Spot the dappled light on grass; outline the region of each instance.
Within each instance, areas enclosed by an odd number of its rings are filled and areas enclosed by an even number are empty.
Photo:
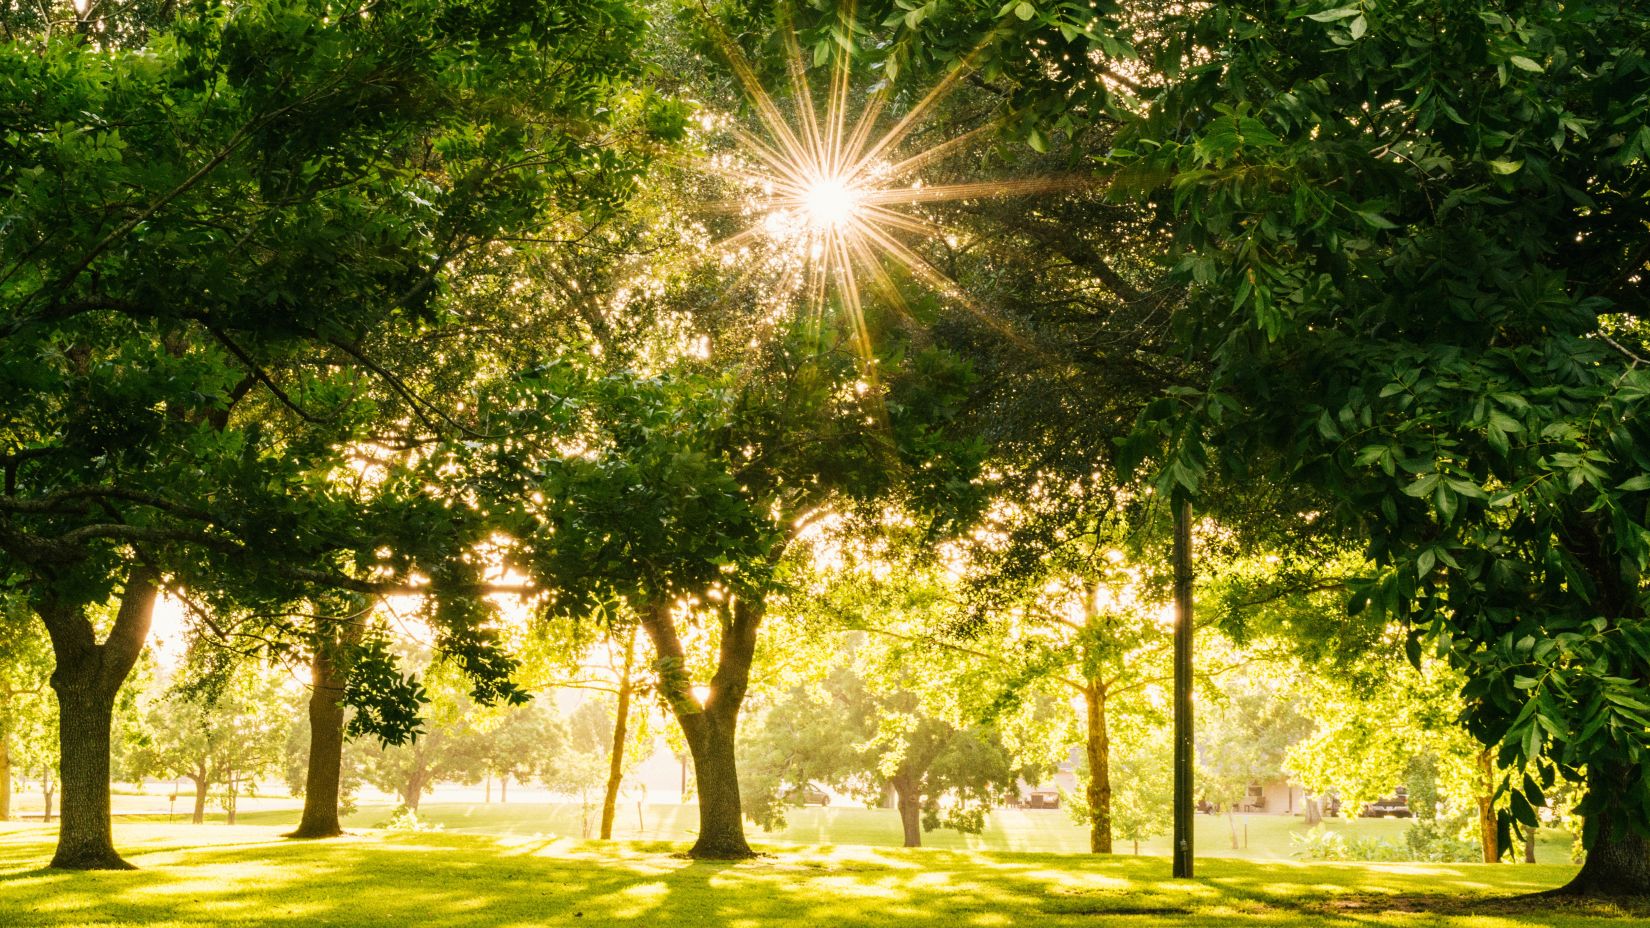
[[[551,925],[728,926],[800,925],[927,926],[1069,926],[1074,918],[1127,918],[1155,926],[1225,925],[1424,925],[1436,928],[1496,928],[1511,925],[1611,925],[1595,910],[1531,911],[1518,907],[1480,917],[1474,907],[1516,905],[1495,899],[1557,886],[1574,871],[1564,866],[1306,864],[1295,862],[1204,861],[1198,882],[1171,881],[1164,858],[1068,856],[858,847],[768,849],[770,855],[736,863],[688,861],[676,845],[654,842],[602,843],[520,836],[501,839],[434,833],[390,833],[367,830],[323,843],[281,841],[274,826],[122,825],[117,835],[139,872],[82,874],[42,871],[54,830],[37,826],[0,828],[0,922],[61,926],[92,924],[117,926],[437,924],[460,926]]]

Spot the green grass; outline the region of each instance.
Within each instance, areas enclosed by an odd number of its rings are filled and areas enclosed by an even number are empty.
[[[116,836],[137,872],[72,873],[43,870],[55,834],[40,825],[0,825],[0,925],[188,928],[207,925],[439,925],[508,928],[539,926],[874,926],[882,928],[1104,925],[1197,926],[1424,926],[1428,928],[1512,928],[1519,925],[1576,926],[1633,925],[1646,914],[1603,905],[1559,907],[1508,898],[1561,884],[1573,871],[1567,866],[1461,865],[1366,865],[1204,860],[1197,881],[1172,881],[1164,858],[1069,856],[965,851],[787,846],[757,860],[736,863],[692,862],[677,855],[678,845],[637,842],[602,844],[562,839],[498,838],[440,833],[362,832],[324,843],[283,841],[274,826],[199,827],[124,823]]]
[[[1064,810],[993,810],[981,835],[966,835],[943,829],[924,834],[925,846],[946,849],[1084,854],[1088,849],[1088,830],[1075,824]],[[454,833],[523,837],[541,836],[584,837],[584,813],[577,804],[515,803],[461,803],[424,801],[420,816]],[[791,810],[786,828],[766,835],[752,828],[754,838],[774,844],[900,846],[903,838],[896,811],[839,805]],[[1200,815],[1195,818],[1198,854],[1206,856],[1254,859],[1288,859],[1295,850],[1289,834],[1307,830],[1299,817],[1257,814],[1235,817],[1241,845],[1247,828],[1247,845],[1232,849],[1231,830],[1225,817]],[[649,804],[639,822],[634,804],[620,806],[614,837],[621,840],[688,841],[697,827],[696,807],[671,804]],[[1391,819],[1328,820],[1325,826],[1349,837],[1377,838],[1401,846],[1408,820]],[[1571,839],[1567,832],[1546,830],[1538,847],[1538,860],[1555,863],[1568,862]],[[348,828],[368,828],[386,821],[394,809],[386,805],[366,806],[344,820]],[[245,812],[237,819],[244,824],[297,824],[296,809]],[[1141,842],[1142,854],[1166,855],[1170,850],[1167,837]],[[1115,850],[1127,854],[1133,846],[1120,842]]]

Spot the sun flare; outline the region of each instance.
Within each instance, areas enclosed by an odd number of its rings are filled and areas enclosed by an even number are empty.
[[[814,311],[822,313],[832,297],[853,328],[862,358],[871,356],[860,287],[863,281],[895,312],[908,317],[909,309],[889,266],[898,267],[914,280],[978,315],[996,330],[1017,338],[1002,322],[974,305],[953,282],[910,244],[935,240],[956,242],[922,205],[1069,190],[1084,184],[1081,179],[1050,177],[928,184],[921,173],[986,138],[1001,126],[994,120],[911,153],[900,150],[903,144],[969,71],[974,55],[966,56],[879,135],[875,133],[892,99],[890,80],[856,98],[851,92],[851,53],[839,47],[832,53],[823,108],[816,105],[814,87],[791,22],[781,22],[789,73],[788,112],[764,86],[736,44],[712,21],[708,25],[746,94],[761,128],[757,132],[733,124],[734,154],[707,160],[701,167],[738,184],[746,191],[724,208],[752,217],[751,226],[718,244],[724,255],[737,256],[758,240],[767,240],[798,257],[785,274],[788,290],[803,294]],[[746,263],[744,273],[755,273],[755,263]]]

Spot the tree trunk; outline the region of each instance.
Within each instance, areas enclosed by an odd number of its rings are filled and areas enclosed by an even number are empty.
[[[1090,844],[1092,853],[1109,854],[1113,852],[1112,827],[1112,789],[1109,771],[1109,738],[1107,729],[1106,706],[1107,693],[1103,682],[1092,680],[1085,686],[1086,718],[1086,749],[1089,766],[1089,780],[1087,788],[1087,798],[1090,814]]]
[[[688,856],[701,859],[742,859],[755,856],[745,839],[735,756],[735,737],[739,709],[746,692],[763,606],[735,597],[727,606],[719,647],[719,660],[703,707],[694,698],[684,650],[676,631],[669,604],[656,604],[644,612],[643,624],[657,655],[660,694],[681,726],[694,761],[701,828]]]
[[[191,823],[198,825],[204,823],[208,794],[208,784],[203,778],[189,777],[195,786],[195,791],[193,811]]]
[[[306,775],[303,809],[299,825],[288,837],[304,839],[335,837],[343,833],[339,817],[345,708],[342,701],[346,681],[338,650],[340,642],[332,635],[316,634],[312,659],[312,688],[307,707],[310,726],[310,747]]]
[[[423,770],[415,769],[409,776],[403,789],[403,806],[413,813],[417,813],[423,789]]]
[[[1227,812],[1230,834],[1231,848],[1235,850],[1240,849],[1240,845],[1235,820],[1235,803],[1227,803]]]
[[[898,776],[892,779],[897,798],[897,804],[903,831],[903,847],[914,848],[922,847],[921,811],[921,800],[917,785],[910,777]]]
[[[1629,770],[1600,766],[1589,772],[1589,792],[1603,791],[1607,798],[1594,813],[1597,819],[1597,830],[1580,871],[1572,881],[1556,892],[1563,895],[1586,896],[1633,896],[1650,897],[1650,838],[1626,825],[1627,817],[1637,810],[1629,809],[1621,798],[1628,795]]]
[[[1322,814],[1320,800],[1314,796],[1304,799],[1304,824],[1309,827],[1322,823]]]
[[[12,779],[10,757],[10,733],[4,722],[0,720],[0,823],[11,819]]]
[[[55,790],[54,781],[51,771],[48,767],[42,778],[43,822],[50,824],[53,820],[53,814]]]
[[[507,786],[510,779],[508,775],[500,776],[500,804],[507,804]]]
[[[492,801],[492,778],[491,774],[484,775],[485,789],[485,795],[484,802],[489,805]]]
[[[1537,863],[1536,854],[1536,843],[1538,839],[1539,832],[1539,828],[1531,828],[1526,830],[1524,853],[1524,862],[1531,864]]]
[[[232,768],[228,771],[226,780],[227,792],[225,805],[226,817],[226,824],[231,826],[235,824],[236,820],[238,794],[237,789],[236,771]]]
[[[617,801],[623,778],[623,765],[631,697],[635,639],[635,632],[632,628],[627,636],[618,692],[616,714],[610,756],[609,771],[604,794],[599,837],[603,840],[611,840]]]
[[[1483,863],[1499,863],[1500,854],[1496,816],[1493,807],[1495,783],[1495,760],[1491,749],[1486,748],[1479,755],[1480,774],[1482,778],[1480,785],[1482,791],[1478,798],[1479,818]]]
[[[60,775],[64,798],[58,844],[51,866],[64,869],[132,869],[113,848],[110,800],[110,733],[115,698],[136,661],[147,637],[158,592],[158,574],[148,567],[130,567],[117,617],[105,642],[97,643],[95,630],[81,605],[47,598],[37,604],[37,612],[48,629],[57,663],[50,681],[59,701]]]

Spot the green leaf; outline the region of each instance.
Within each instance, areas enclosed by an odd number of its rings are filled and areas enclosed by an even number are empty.
[[[1634,492],[1650,490],[1650,474],[1645,474],[1634,477],[1620,484],[1617,489],[1624,492]]]
[[[1424,498],[1433,492],[1438,485],[1441,479],[1437,473],[1422,476],[1404,488],[1403,491],[1406,495],[1417,498]]]
[[[1036,10],[1032,3],[1022,0],[1014,9],[1015,14],[1021,21],[1026,21],[1031,19],[1036,14]]]
[[[1360,14],[1350,23],[1350,35],[1353,40],[1361,39],[1367,30],[1367,20],[1365,16]]]
[[[1508,59],[1511,64],[1518,68],[1526,71],[1539,73],[1544,71],[1542,65],[1527,57],[1519,55],[1514,55]]]
[[[1506,175],[1514,173],[1521,169],[1523,161],[1490,160],[1488,163],[1492,171],[1497,174]]]
[[[1309,19],[1319,22],[1332,22],[1360,15],[1360,10],[1353,7],[1344,7],[1307,15]]]

